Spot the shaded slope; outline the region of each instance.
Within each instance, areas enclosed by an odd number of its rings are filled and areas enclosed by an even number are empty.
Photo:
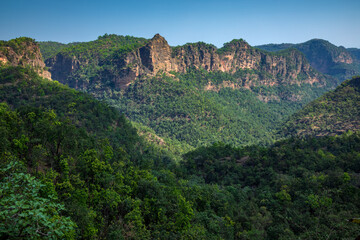
[[[331,239],[354,238],[359,235],[358,225],[347,222],[347,218],[360,214],[359,196],[360,150],[360,134],[353,134],[336,137],[326,137],[302,139],[294,138],[279,142],[268,148],[254,146],[243,148],[236,148],[223,144],[215,144],[209,147],[202,147],[185,155],[183,165],[183,173],[190,181],[196,178],[198,182],[204,181],[208,184],[221,184],[223,188],[236,192],[235,186],[245,186],[240,193],[247,192],[248,201],[243,198],[238,199],[245,204],[242,212],[234,211],[239,214],[234,223],[238,238],[251,239]],[[196,200],[198,205],[204,204],[201,198]]]
[[[132,120],[152,128],[159,136],[179,140],[195,147],[221,141],[238,145],[245,145],[257,143],[268,144],[274,141],[273,131],[277,124],[311,100],[321,95],[327,88],[323,86],[306,84],[283,86],[264,86],[245,88],[240,86],[237,78],[233,75],[219,72],[210,73],[204,70],[192,70],[185,74],[176,74],[172,77],[164,75],[159,75],[153,78],[148,78],[137,80],[121,93],[109,96],[107,101],[117,108]]]

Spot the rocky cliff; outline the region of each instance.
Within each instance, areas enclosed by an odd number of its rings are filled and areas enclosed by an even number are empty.
[[[218,49],[213,45],[202,43],[187,44],[179,47],[170,47],[166,40],[158,34],[157,34],[144,45],[120,55],[111,55],[105,60],[100,60],[96,61],[95,65],[100,66],[101,69],[92,74],[94,77],[86,79],[81,79],[77,73],[80,69],[85,69],[90,65],[94,64],[88,61],[83,61],[80,56],[66,54],[61,52],[54,57],[47,60],[46,63],[52,74],[53,78],[76,88],[83,89],[89,88],[91,84],[103,84],[107,82],[109,86],[118,90],[125,88],[138,77],[145,76],[153,76],[159,73],[165,73],[170,74],[174,72],[186,73],[189,68],[200,68],[210,71],[220,71],[238,75],[240,86],[247,87],[262,85],[275,85],[288,84],[315,83],[326,84],[323,77],[311,68],[304,55],[295,49],[288,50],[275,54],[269,53],[252,47],[243,40],[234,40],[229,43],[225,44],[223,48]]]
[[[29,66],[32,68],[41,76],[48,79],[51,79],[51,73],[45,69],[45,64],[42,58],[39,47],[35,41],[30,38],[23,37],[15,39],[8,41],[0,41],[0,65],[23,66]]]

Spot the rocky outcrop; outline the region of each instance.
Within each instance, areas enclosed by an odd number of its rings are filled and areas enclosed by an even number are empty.
[[[252,70],[253,73],[243,77],[243,84],[248,86],[255,85],[264,85],[295,84],[321,82],[323,83],[319,74],[312,70],[304,55],[294,49],[290,50],[284,54],[269,54],[251,47],[249,44],[242,40],[235,40],[225,45],[223,49],[218,49],[214,46],[203,43],[188,44],[183,46],[172,49],[170,47],[164,38],[157,34],[146,46],[140,49],[140,59],[138,69],[145,68],[143,71],[138,71],[139,75],[143,73],[157,74],[159,71],[168,72],[172,71],[184,73],[191,67],[200,68],[210,71],[220,71],[234,74],[235,73],[242,70]],[[253,80],[249,80],[252,76]]]
[[[99,74],[97,81],[103,79],[111,82],[111,85],[116,89],[122,89],[140,76],[153,76],[161,72],[166,73],[176,72],[185,73],[190,68],[204,69],[208,71],[220,71],[238,75],[240,83],[245,87],[257,85],[271,85],[308,83],[312,84],[316,82],[323,84],[325,83],[319,74],[312,70],[304,55],[295,49],[288,50],[286,53],[278,54],[270,54],[252,47],[243,40],[235,40],[226,44],[223,48],[219,49],[212,45],[203,43],[194,43],[172,48],[162,36],[157,34],[143,46],[116,59],[111,62],[116,70],[104,71]],[[74,73],[82,66],[88,64],[75,57],[71,57],[60,53],[57,56],[46,61],[47,66],[50,68],[53,78],[76,88],[86,88],[91,81],[84,81],[79,85],[73,77]]]
[[[41,76],[48,79],[51,79],[51,75],[49,71],[46,70],[46,66],[42,58],[39,47],[33,39],[22,37],[23,38],[14,39],[7,42],[3,40],[0,45],[0,65],[23,66],[29,66],[32,68]]]

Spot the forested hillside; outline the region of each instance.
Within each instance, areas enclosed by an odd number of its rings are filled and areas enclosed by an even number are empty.
[[[1,178],[2,186],[0,234],[5,237],[19,238],[42,237],[46,236],[61,239],[69,237],[118,239],[122,234],[127,239],[140,239],[153,238],[161,228],[169,236],[171,229],[181,232],[187,230],[190,219],[193,214],[191,208],[187,210],[188,204],[179,192],[175,192],[175,186],[164,188],[152,172],[172,165],[172,160],[157,148],[147,144],[125,118],[115,110],[85,94],[78,92],[56,82],[52,82],[39,77],[30,69],[18,67],[1,68],[0,85],[1,117]],[[166,203],[158,197],[154,199],[151,192],[143,191],[154,184],[162,189]],[[152,210],[147,214],[147,208],[155,208],[159,211],[163,204],[161,219],[152,219],[151,214],[155,214]],[[39,225],[29,224],[39,220]],[[156,174],[171,174],[166,172]],[[165,205],[171,203],[171,208]],[[47,207],[41,207],[46,202]]]
[[[308,101],[324,89],[314,83],[286,86],[254,86],[248,89],[237,88],[235,75],[247,73],[240,71],[234,74],[192,69],[185,73],[159,74],[151,78],[139,78],[124,91],[112,93],[118,97],[112,108],[107,101],[100,101],[88,94],[73,89],[58,82],[40,77],[35,67],[25,60],[21,66],[10,62],[0,65],[0,239],[9,239],[211,239],[353,239],[360,235],[359,225],[346,220],[360,217],[360,134],[349,131],[341,135],[331,136],[286,139],[268,146],[253,145],[237,147],[219,142],[202,146],[197,139],[201,133],[210,138],[209,142],[221,140],[231,142],[225,135],[240,135],[250,143],[258,141],[254,136],[273,141],[273,135],[264,136],[261,127],[268,128],[299,106],[294,97],[288,98],[287,91]],[[331,99],[341,104],[342,110],[355,114],[360,79],[354,78],[318,100]],[[133,125],[119,110],[124,111],[139,121],[150,125],[167,137],[163,138],[141,123]],[[22,53],[28,56],[36,45],[32,45]],[[230,130],[221,126],[225,123],[234,127]],[[39,51],[35,51],[34,59],[40,59]],[[185,124],[191,118],[197,124]],[[337,95],[347,95],[346,101]],[[245,126],[250,130],[246,136]]]
[[[360,130],[360,77],[353,77],[352,79],[345,81],[333,91],[330,92],[317,99],[306,106],[301,110],[292,116],[284,125],[281,131],[282,136],[287,136],[291,135],[296,136],[316,136],[335,135],[343,133],[347,131],[351,131],[355,132]]]
[[[273,134],[277,125],[308,102],[322,94],[325,89],[316,85],[307,84],[287,86],[263,86],[248,88],[240,87],[235,76],[221,72],[210,73],[204,70],[193,70],[185,74],[177,74],[173,76],[159,75],[154,78],[137,80],[124,91],[114,96],[109,96],[107,101],[129,117],[132,121],[139,122],[153,129],[160,136],[178,140],[196,147],[220,141],[240,145],[247,145],[256,143],[271,144],[275,139]]]
[[[356,236],[359,232],[358,226],[345,220],[359,215],[359,190],[358,185],[360,136],[356,134],[329,138],[284,141],[270,148],[259,147],[235,148],[222,144],[216,144],[208,148],[200,148],[184,156],[184,161],[177,165],[164,153],[160,153],[137,136],[134,128],[115,110],[83,94],[57,83],[39,78],[32,70],[19,67],[2,68],[0,89],[1,109],[1,178],[2,186],[0,233],[3,237],[18,238],[40,237],[98,239],[260,239],[328,238],[333,239]],[[37,226],[28,223],[39,221]]]

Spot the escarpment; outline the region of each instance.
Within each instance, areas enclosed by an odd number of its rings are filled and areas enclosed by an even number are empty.
[[[224,45],[224,47],[219,49],[212,45],[200,42],[198,43],[192,43],[176,47],[170,47],[166,40],[157,33],[153,38],[145,43],[141,46],[121,54],[108,56],[106,59],[97,59],[85,60],[79,55],[60,52],[54,57],[47,60],[46,63],[50,70],[54,79],[79,89],[86,89],[94,85],[100,85],[110,87],[117,90],[124,89],[137,78],[143,76],[154,76],[160,73],[171,74],[171,72],[186,73],[189,68],[204,69],[208,71],[218,71],[225,72],[236,75],[241,86],[246,87],[266,85],[280,85],[310,83],[308,84],[319,83],[321,86],[327,84],[323,76],[311,68],[304,55],[296,49],[289,49],[275,54],[266,52],[252,47],[243,40],[234,40]],[[93,73],[87,75],[86,67],[96,65],[96,67],[92,67]],[[80,77],[85,74],[89,77]]]

